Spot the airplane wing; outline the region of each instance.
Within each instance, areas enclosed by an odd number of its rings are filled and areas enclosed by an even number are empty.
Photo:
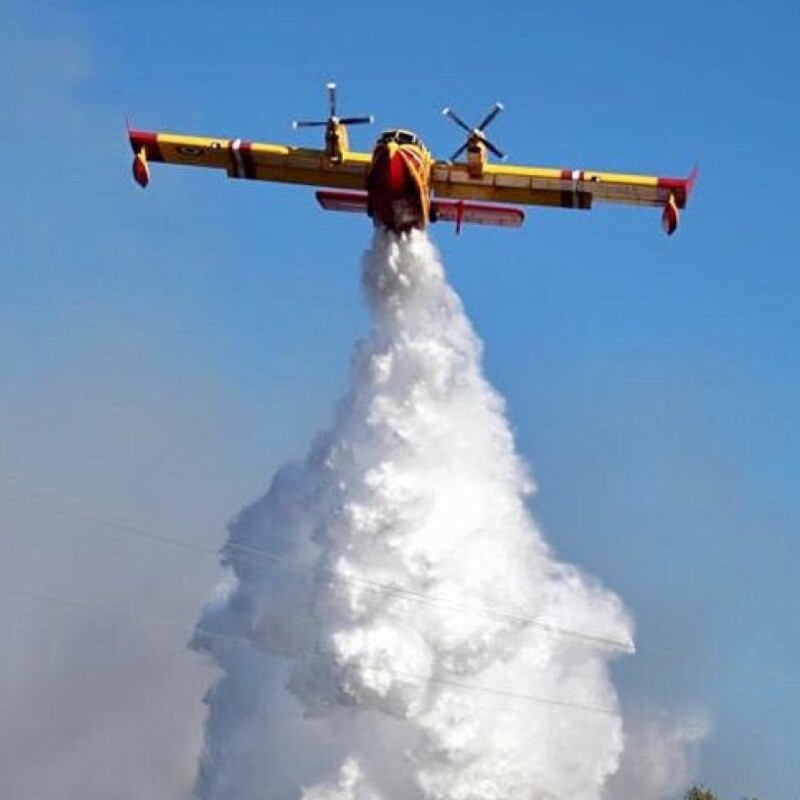
[[[157,162],[225,170],[227,177],[330,187],[344,189],[363,189],[371,156],[366,153],[347,152],[341,161],[335,162],[328,158],[325,151],[246,141],[238,139],[199,137],[177,134],[131,130],[128,135],[135,155],[133,166],[134,177],[143,187],[150,181],[149,163]]]
[[[582,170],[529,167],[486,163],[483,167],[481,175],[473,178],[466,163],[436,162],[433,167],[431,184],[436,197],[460,199],[476,199],[499,203],[513,203],[589,210],[595,201],[659,207],[663,209],[662,222],[667,233],[673,233],[678,224],[678,210],[685,207],[696,177],[696,170],[687,178],[661,177]]]

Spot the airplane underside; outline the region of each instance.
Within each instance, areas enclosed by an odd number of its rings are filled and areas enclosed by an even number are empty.
[[[368,212],[376,226],[382,226],[396,233],[403,233],[415,228],[422,230],[425,226],[425,216],[417,203],[411,198],[406,197],[396,198],[388,198],[384,197],[376,198],[372,196],[368,203]]]
[[[390,145],[376,147],[367,179],[367,212],[374,222],[394,232],[403,233],[413,228],[424,229],[427,225],[430,200],[425,186],[426,182],[419,154],[413,148]]]

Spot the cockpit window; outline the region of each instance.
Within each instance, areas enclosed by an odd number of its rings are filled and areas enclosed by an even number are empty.
[[[395,142],[401,145],[413,145],[420,146],[421,142],[417,136],[411,132],[397,129],[399,130],[388,130],[383,132],[378,139],[378,144],[386,144],[390,142]]]

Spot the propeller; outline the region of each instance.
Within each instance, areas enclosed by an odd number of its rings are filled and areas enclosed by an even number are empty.
[[[375,120],[373,116],[357,116],[340,118],[336,116],[336,84],[330,81],[326,86],[328,94],[329,115],[327,120],[302,120],[293,122],[294,129],[309,127],[325,127],[331,124],[351,125],[366,124],[372,124]]]
[[[503,103],[496,102],[492,108],[475,128],[469,127],[450,107],[443,109],[442,114],[450,119],[469,134],[464,144],[451,156],[451,161],[455,161],[467,148],[474,141],[478,141],[497,157],[503,161],[506,157],[485,135],[485,130],[504,109]]]

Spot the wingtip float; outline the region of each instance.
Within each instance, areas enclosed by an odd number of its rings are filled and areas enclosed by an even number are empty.
[[[489,154],[504,162],[506,156],[486,135],[486,129],[505,108],[497,102],[476,127],[470,127],[449,107],[441,112],[466,132],[466,139],[449,160],[437,160],[415,133],[404,129],[389,129],[380,134],[370,154],[349,149],[347,126],[374,123],[374,116],[338,117],[336,110],[336,84],[327,84],[329,114],[326,120],[301,120],[293,123],[294,128],[324,127],[324,149],[312,149],[223,138],[200,137],[129,129],[128,134],[134,153],[132,169],[135,181],[144,188],[150,182],[150,163],[159,162],[225,170],[229,177],[323,187],[315,195],[323,209],[367,214],[377,224],[399,233],[440,221],[454,222],[457,233],[464,223],[520,227],[525,216],[518,204],[590,210],[595,201],[662,208],[661,223],[668,236],[675,232],[697,177],[697,167],[685,178],[511,165],[489,162]]]

